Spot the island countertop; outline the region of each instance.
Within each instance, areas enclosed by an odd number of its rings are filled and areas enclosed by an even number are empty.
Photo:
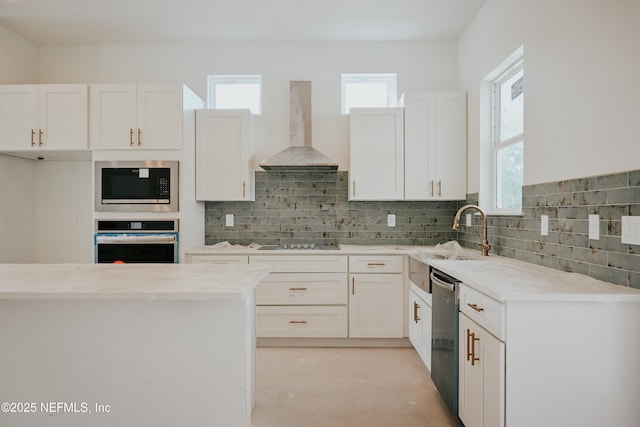
[[[241,299],[254,290],[258,283],[268,275],[271,267],[263,265],[166,264],[0,264],[0,299],[163,299],[184,300],[207,299]]]

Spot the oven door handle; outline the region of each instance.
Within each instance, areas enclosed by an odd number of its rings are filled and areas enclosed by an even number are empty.
[[[430,276],[432,283],[451,292],[455,292],[456,284],[454,283],[449,283],[442,280],[432,272],[431,272]]]
[[[177,240],[177,235],[112,235],[96,236],[96,243],[104,244],[117,243],[175,243]]]

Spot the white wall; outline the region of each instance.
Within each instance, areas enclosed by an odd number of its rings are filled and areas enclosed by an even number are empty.
[[[209,74],[254,73],[263,74],[263,116],[256,120],[257,137],[254,164],[288,146],[289,80],[311,80],[313,95],[313,143],[316,148],[338,161],[342,170],[348,169],[348,118],[340,115],[340,74],[346,72],[398,72],[398,93],[407,90],[434,89],[448,90],[457,88],[457,54],[455,41],[429,43],[239,43],[188,45],[112,45],[42,46],[39,50],[38,81],[44,83],[181,81],[191,87],[201,98],[206,99],[206,79]]]
[[[26,160],[8,156],[0,155],[0,262],[27,262],[33,260],[35,234],[34,230],[35,188],[35,171],[33,162]],[[35,46],[0,25],[0,84],[29,83],[33,82],[36,74],[37,50]]]
[[[525,84],[525,185],[632,170],[640,168],[640,85],[637,81],[640,70],[640,3],[636,0],[616,0],[605,2],[597,0],[489,0],[460,38],[458,52],[460,89],[468,91],[469,121],[468,193],[479,191],[480,125],[480,81],[520,45],[524,45]]]

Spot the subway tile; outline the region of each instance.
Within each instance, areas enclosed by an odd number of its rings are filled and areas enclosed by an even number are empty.
[[[468,194],[466,201],[428,201],[353,202],[348,200],[348,171],[300,173],[256,171],[256,202],[205,202],[205,242],[210,244],[223,240],[241,244],[290,242],[308,239],[356,244],[403,244],[430,245],[457,239],[464,246],[476,249],[482,232],[479,218],[474,217],[474,225],[470,227],[461,226],[459,233],[451,230],[454,214],[464,204],[478,204],[479,193]],[[640,170],[607,175],[523,186],[523,215],[513,217],[493,216],[488,219],[488,238],[493,247],[492,253],[563,270],[588,274],[623,285],[638,283],[637,248],[620,244],[620,217],[624,215],[640,215]],[[588,240],[588,216],[591,212],[601,215],[601,238],[597,241]],[[550,216],[550,236],[540,236],[540,218],[542,214]],[[235,215],[236,226],[231,229],[224,226],[224,216],[227,212]],[[386,227],[386,216],[395,212],[397,227]]]

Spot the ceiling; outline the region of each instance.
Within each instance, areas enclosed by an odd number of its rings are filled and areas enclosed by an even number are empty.
[[[234,42],[238,41],[293,42],[371,41],[414,41],[456,39],[483,5],[486,0],[172,0],[0,0],[0,25],[39,45],[68,44],[187,43]]]

